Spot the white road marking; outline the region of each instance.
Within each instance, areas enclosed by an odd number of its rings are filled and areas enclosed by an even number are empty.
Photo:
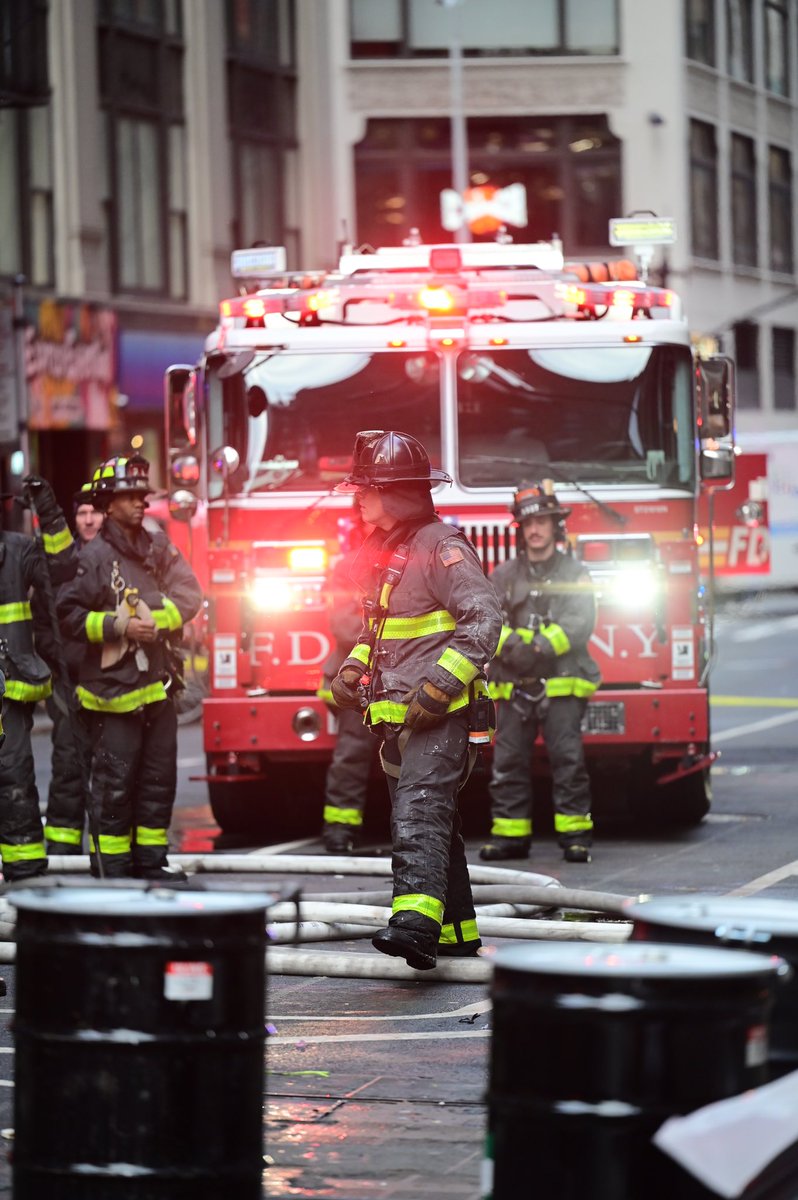
[[[773,636],[779,636],[783,633],[791,630],[798,629],[798,615],[791,615],[784,617],[775,617],[768,621],[761,621],[751,625],[744,625],[729,636],[732,643],[750,643]]]
[[[492,1008],[492,1002],[488,1000],[482,1000],[451,1011],[443,1012],[411,1014],[359,1015],[340,1015],[332,1016],[326,1015],[317,1018],[306,1015],[292,1015],[270,1016],[266,1019],[273,1024],[286,1021],[303,1021],[311,1022],[324,1020],[325,1024],[330,1021],[352,1022],[367,1021],[409,1021],[458,1018],[465,1016],[469,1017],[490,1012]]]
[[[267,1038],[267,1050],[276,1044],[281,1044],[299,1049],[312,1044],[366,1042],[394,1042],[398,1040],[419,1040],[477,1038],[484,1038],[490,1036],[490,1029],[475,1030],[428,1032],[396,1033],[373,1034],[289,1036],[274,1035]]]
[[[798,720],[798,712],[790,712],[744,725],[735,727],[712,735],[711,740],[713,746],[722,742],[731,741],[749,733],[756,732],[790,723]]]
[[[769,887],[793,876],[798,875],[798,859],[788,863],[742,885],[726,894],[730,896],[749,896],[765,890]]]

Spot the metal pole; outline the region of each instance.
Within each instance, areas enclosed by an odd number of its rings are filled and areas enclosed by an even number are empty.
[[[28,420],[27,385],[25,366],[24,337],[25,324],[24,303],[24,295],[23,291],[26,279],[22,274],[15,276],[13,283],[13,317],[16,383],[16,401],[18,438],[23,461],[21,475],[22,479],[29,473],[30,466]]]
[[[467,132],[464,108],[464,81],[462,47],[462,21],[458,0],[441,0],[445,8],[451,9],[449,53],[452,164],[452,181],[454,189],[462,198],[469,186],[469,169]],[[466,222],[454,234],[456,242],[471,242],[471,234]]]

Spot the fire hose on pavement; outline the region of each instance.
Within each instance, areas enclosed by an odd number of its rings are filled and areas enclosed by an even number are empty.
[[[366,939],[386,924],[391,914],[389,891],[306,893],[296,902],[277,902],[268,909],[268,970],[272,974],[358,978],[417,979],[473,983],[488,982],[492,972],[490,953],[472,958],[445,959],[431,972],[418,973],[399,960],[377,955],[305,948],[308,943]],[[562,887],[553,877],[506,868],[474,864],[469,867],[480,934],[488,938],[618,942],[627,940],[632,925],[622,919],[625,896]],[[181,866],[193,878],[232,873],[287,876],[315,874],[380,877],[392,875],[389,858],[255,853],[247,854],[170,855],[170,861]],[[14,906],[0,897],[0,962],[14,962]],[[54,856],[50,858],[50,878],[88,873],[89,856]],[[610,920],[553,919],[552,914],[564,910],[614,918]],[[242,890],[253,891],[253,883],[245,883]],[[202,888],[214,887],[203,878]]]

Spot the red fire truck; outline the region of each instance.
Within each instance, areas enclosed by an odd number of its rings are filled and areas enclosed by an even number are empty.
[[[595,579],[600,614],[591,646],[604,680],[588,708],[584,735],[592,771],[652,822],[695,823],[707,812],[711,753],[708,693],[712,646],[712,562],[700,568],[711,546],[715,498],[731,487],[735,470],[733,376],[728,360],[695,358],[678,296],[615,270],[605,282],[591,282],[591,269],[566,264],[557,240],[529,245],[493,243],[403,247],[343,255],[336,272],[298,275],[287,271],[279,249],[235,251],[232,266],[242,290],[220,304],[220,319],[196,368],[171,367],[166,376],[166,403],[173,514],[184,517],[205,504],[207,552],[210,694],[204,704],[204,740],[211,805],[217,822],[228,832],[266,825],[286,833],[308,779],[319,782],[335,741],[335,719],[316,695],[321,666],[330,651],[326,589],[329,568],[353,535],[352,500],[333,491],[350,468],[354,435],[361,429],[399,428],[416,436],[455,482],[433,492],[439,514],[471,537],[487,570],[515,552],[516,533],[507,507],[519,482],[549,477],[572,513],[567,525],[571,547]],[[749,497],[724,527],[748,530],[766,523],[766,501]]]

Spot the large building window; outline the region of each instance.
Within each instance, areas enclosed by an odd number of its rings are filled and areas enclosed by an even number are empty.
[[[745,266],[756,266],[757,260],[756,154],[753,139],[732,133],[731,142],[731,192],[732,214],[732,256],[735,263]]]
[[[754,82],[753,17],[753,0],[726,0],[727,52],[727,72],[732,78],[745,82]]]
[[[777,95],[788,96],[790,91],[789,82],[790,59],[789,54],[789,24],[787,6],[782,0],[765,0],[764,9],[765,77],[766,88]]]
[[[0,109],[0,211],[3,215],[3,231],[0,237],[0,275],[24,274],[29,282],[36,286],[51,286],[54,282],[53,246],[54,242],[52,166],[49,106],[32,108]]]
[[[686,0],[685,10],[686,30],[686,54],[689,59],[710,66],[716,66],[715,0]]]
[[[568,254],[606,253],[609,220],[621,211],[621,149],[604,116],[579,117],[484,117],[468,119],[470,185],[499,188],[522,182],[527,192],[528,226],[510,230],[518,241],[549,240],[554,232],[561,236]],[[354,149],[359,241],[377,245],[398,244],[416,226],[427,243],[451,237],[441,227],[440,192],[452,186],[449,120],[433,117],[426,119],[371,119],[364,140]]]
[[[791,154],[786,150],[771,146],[768,151],[769,215],[770,229],[770,265],[773,270],[786,273],[793,272],[793,215]]]
[[[619,51],[618,0],[537,0],[533,3],[520,3],[516,0],[493,0],[488,4],[480,2],[447,7],[430,0],[351,0],[351,52],[353,57],[428,57],[445,55],[455,35],[467,56],[556,55],[617,55]]]
[[[233,235],[234,246],[245,247],[257,243],[286,245],[290,263],[296,266],[299,256],[299,233],[296,209],[288,202],[295,175],[296,145],[296,70],[294,16],[292,0],[227,0],[228,71],[228,101],[235,213]]]
[[[49,98],[49,84],[47,58],[47,26],[48,0],[0,0],[0,44],[2,48],[0,55],[0,107],[20,107],[46,103]]]
[[[99,0],[99,32],[100,96],[106,119],[106,201],[113,290],[183,299],[187,293],[186,199],[184,177],[184,145],[182,12],[179,0]]]
[[[760,407],[759,386],[759,365],[758,361],[759,339],[759,329],[756,324],[749,322],[741,322],[734,326],[737,391],[737,403],[740,408],[755,409]]]
[[[796,408],[795,345],[796,338],[794,330],[790,328],[772,328],[773,383],[774,409],[794,411]]]
[[[693,119],[690,123],[690,182],[692,251],[695,256],[711,259],[718,259],[718,175],[716,131],[713,125]]]

